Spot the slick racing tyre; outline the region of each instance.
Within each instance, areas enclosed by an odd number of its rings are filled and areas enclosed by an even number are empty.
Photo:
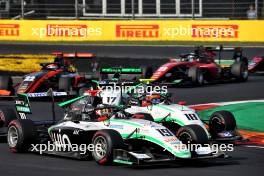
[[[247,81],[248,77],[248,66],[243,62],[238,62],[234,63],[231,67],[231,73],[233,74],[237,81],[243,82]]]
[[[204,84],[204,76],[201,69],[198,67],[190,67],[188,70],[188,77],[191,78],[192,83],[197,86],[200,86]]]
[[[7,136],[7,140],[9,148],[12,152],[17,153],[27,152],[30,148],[32,143],[33,144],[34,144],[36,137],[36,130],[34,125],[32,121],[28,119],[18,119],[11,121],[8,127]]]
[[[3,90],[9,90],[10,88],[11,85],[12,87],[12,80],[10,76],[0,76],[0,89]]]
[[[11,94],[14,94],[14,88],[12,87],[13,83],[12,78],[9,76],[0,76],[0,90],[4,90],[11,91]]]
[[[177,132],[176,135],[181,142],[185,144],[191,143],[189,144],[207,144],[208,142],[208,136],[206,132],[201,126],[192,124],[194,125],[189,125],[181,127]]]
[[[137,113],[132,116],[135,118],[137,117],[135,116],[143,116],[143,119],[154,122],[154,119],[151,114],[145,113]]]
[[[218,133],[226,131],[234,131],[236,128],[236,121],[233,114],[231,112],[222,110],[224,111],[217,111],[212,114],[209,119],[209,131],[213,136],[217,134]]]
[[[107,165],[112,164],[113,160],[114,149],[120,149],[124,148],[124,144],[123,140],[121,136],[117,131],[113,130],[100,130],[95,133],[94,136],[92,140],[94,147],[94,151],[92,151],[92,155],[95,161],[100,165]]]
[[[68,77],[60,77],[59,80],[59,90],[62,91],[66,91],[67,92],[71,90],[72,84],[72,78]]]
[[[11,121],[17,118],[15,110],[10,108],[4,108],[0,109],[0,127],[7,127]]]
[[[144,79],[150,79],[152,77],[153,73],[153,68],[151,67],[146,67],[144,68],[143,69],[143,75]]]

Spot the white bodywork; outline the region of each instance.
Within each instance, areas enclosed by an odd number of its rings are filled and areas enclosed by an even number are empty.
[[[169,104],[161,103],[154,105],[150,105],[146,107],[135,106],[131,106],[131,107],[126,109],[126,112],[133,114],[140,113],[145,113],[149,114],[153,117],[155,122],[160,122],[164,121],[168,122],[171,121],[171,122],[179,124],[180,126],[184,126],[194,124],[201,126],[206,132],[209,138],[210,136],[204,124],[200,119],[198,115],[195,111],[195,110],[183,105],[173,104]],[[112,91],[104,91],[100,94],[103,99],[103,103],[106,104],[115,105],[119,105],[121,102],[121,96],[120,92]],[[122,97],[127,96],[129,96],[127,94],[123,93]]]
[[[170,130],[163,126],[154,122],[149,121],[141,119],[125,119],[127,120],[119,119],[112,119],[114,118],[108,120],[100,122],[92,122],[80,121],[79,123],[75,123],[71,121],[66,121],[53,126],[49,130],[50,137],[54,136],[53,132],[52,132],[54,128],[73,128],[82,130],[87,131],[96,131],[104,129],[112,129],[118,131],[124,139],[128,138],[138,138],[138,140],[146,140],[156,144],[162,147],[171,153],[176,157],[181,158],[191,158],[191,152],[187,149],[186,145],[182,144],[181,142]],[[207,153],[211,153],[213,151],[210,149],[208,149]],[[57,141],[52,141],[55,142]]]

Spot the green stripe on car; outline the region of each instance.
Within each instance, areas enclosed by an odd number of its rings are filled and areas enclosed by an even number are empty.
[[[76,98],[63,102],[58,104],[58,106],[62,107],[68,104],[72,103],[85,97],[86,96],[81,96]]]
[[[132,165],[133,163],[133,162],[122,160],[115,159],[117,160],[113,160],[113,162],[123,164]]]
[[[131,134],[121,134],[122,137],[125,138],[128,136],[129,136],[132,138],[141,138],[148,141],[155,143],[158,145],[162,146],[162,147],[170,152],[174,155],[178,157],[184,157],[182,156],[189,157],[191,156],[191,154],[188,150],[188,152],[178,152],[174,151],[171,147],[168,146],[163,142],[150,136],[137,134],[133,134],[134,135],[130,136]]]

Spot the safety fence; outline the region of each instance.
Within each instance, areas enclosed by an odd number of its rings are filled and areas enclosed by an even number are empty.
[[[166,18],[178,19],[182,18],[201,19],[199,18],[220,19],[264,19],[264,1],[262,0],[205,0],[55,0],[0,0],[0,18],[5,19],[104,19],[108,18],[115,19],[125,19]]]

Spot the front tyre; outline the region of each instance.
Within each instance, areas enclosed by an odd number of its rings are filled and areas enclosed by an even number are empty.
[[[108,165],[112,163],[113,161],[114,148],[115,149],[121,149],[124,147],[124,143],[122,138],[120,134],[117,131],[113,130],[100,130],[95,133],[93,139],[94,151],[92,151],[92,155],[95,161],[100,165]]]
[[[205,130],[201,126],[197,125],[187,125],[182,127],[177,131],[176,135],[180,141],[182,141],[183,144],[207,144],[208,142],[208,136]]]
[[[248,66],[243,62],[238,62],[234,63],[231,67],[231,73],[233,74],[237,81],[242,82],[244,82],[248,80]]]
[[[200,86],[204,84],[204,76],[201,69],[198,67],[190,67],[188,70],[188,77],[191,78],[192,83],[197,86]]]

